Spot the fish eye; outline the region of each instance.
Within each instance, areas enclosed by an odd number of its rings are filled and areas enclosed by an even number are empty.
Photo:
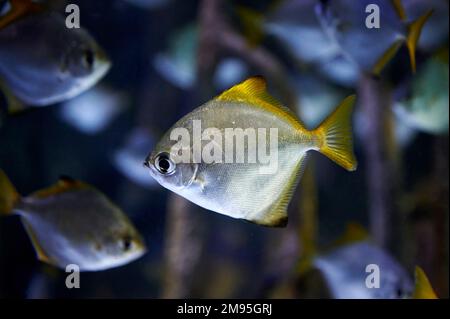
[[[164,175],[168,175],[174,172],[176,167],[175,163],[171,160],[168,153],[161,153],[156,156],[155,162],[155,166],[158,171],[159,172]]]
[[[125,236],[121,241],[122,250],[127,251],[131,250],[131,249],[133,245],[133,241],[131,237],[129,236]]]
[[[85,65],[90,69],[91,69],[94,63],[95,56],[93,51],[89,49],[88,49],[84,51],[83,57]]]

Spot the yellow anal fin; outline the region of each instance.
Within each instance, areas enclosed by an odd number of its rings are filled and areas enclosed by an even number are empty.
[[[286,120],[296,128],[304,129],[300,121],[290,109],[284,106],[274,98],[267,92],[267,84],[264,78],[260,76],[254,76],[230,88],[215,98],[218,101],[224,101],[245,103],[257,107],[261,108],[272,113],[277,116]]]
[[[248,220],[252,222],[263,226],[274,227],[286,227],[288,220],[287,209],[294,192],[298,184],[303,173],[306,161],[306,153],[296,166],[294,170],[294,174],[290,177],[281,193],[281,194],[274,204],[264,212],[257,214],[257,216],[249,216]]]
[[[43,11],[43,7],[41,5],[30,0],[10,0],[11,8],[4,16],[0,17],[0,30],[5,27],[17,20],[29,14],[33,13],[37,13]]]
[[[415,299],[436,299],[438,298],[431,285],[425,273],[422,269],[421,267],[417,266],[415,268],[415,287],[413,295],[414,300]]]
[[[37,258],[41,261],[49,264],[53,264],[52,260],[49,258],[39,243],[38,239],[33,230],[31,225],[22,217],[22,222],[27,233],[31,241],[36,253]]]

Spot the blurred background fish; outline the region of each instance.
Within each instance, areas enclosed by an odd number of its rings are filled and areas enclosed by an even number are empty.
[[[85,183],[66,178],[60,179],[58,183],[48,188],[36,192],[26,197],[20,197],[14,187],[4,173],[0,170],[0,183],[1,187],[0,202],[0,213],[7,215],[15,214],[19,215],[36,251],[37,259],[47,263],[65,269],[67,265],[75,264],[83,271],[97,271],[119,266],[126,264],[142,256],[146,250],[145,245],[140,235],[123,212],[101,193]]]
[[[64,102],[60,109],[60,115],[62,120],[84,133],[89,134],[95,134],[100,132],[106,128],[121,112],[124,112],[129,102],[129,98],[124,93],[118,92],[112,88],[100,85],[74,98]]]
[[[74,28],[70,29],[66,27],[65,17],[55,12],[47,11],[31,1],[11,0],[11,9],[0,17],[0,77],[6,84],[7,88],[23,102],[30,105],[43,106],[63,101],[72,98],[96,84],[109,70],[111,63],[107,55],[86,29],[80,28]]]
[[[394,105],[394,111],[398,118],[407,125],[417,130],[433,134],[441,134],[448,133],[449,123],[449,77],[448,50],[444,50],[437,55],[428,59],[421,67],[418,72],[417,76],[412,79],[411,83],[405,84],[406,88],[398,88],[399,94],[404,95]],[[402,89],[408,92],[401,93]]]
[[[403,269],[401,265],[390,256],[377,247],[367,242],[361,242],[352,244],[342,247],[322,256],[317,257],[313,263],[323,274],[334,298],[343,299],[371,299],[375,298],[384,299],[405,298],[413,293],[413,283],[407,271]],[[368,275],[366,268],[369,265],[377,265],[380,275],[380,284],[378,289],[371,288],[366,286],[366,279]]]

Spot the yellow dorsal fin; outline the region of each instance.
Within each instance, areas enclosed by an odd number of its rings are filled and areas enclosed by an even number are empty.
[[[63,176],[59,178],[57,183],[47,188],[35,192],[30,196],[38,198],[44,198],[69,191],[87,188],[90,186],[84,183],[66,176]]]
[[[225,91],[214,99],[220,101],[238,102],[245,103],[261,108],[274,114],[286,120],[298,129],[304,129],[300,121],[290,109],[284,106],[274,98],[267,92],[267,85],[265,79],[261,76],[254,76],[240,83]]]
[[[424,271],[423,271],[421,267],[417,266],[415,268],[415,287],[413,295],[414,300],[415,299],[437,299],[437,296],[432,287]]]
[[[5,27],[17,20],[29,14],[34,13],[42,12],[44,9],[42,5],[34,2],[31,0],[10,0],[11,8],[4,16],[0,17],[0,29]]]

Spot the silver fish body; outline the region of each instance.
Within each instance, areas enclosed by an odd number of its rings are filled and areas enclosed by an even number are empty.
[[[77,264],[82,271],[96,271],[124,265],[142,256],[146,250],[145,245],[140,235],[125,214],[104,195],[92,188],[82,188],[43,197],[33,195],[22,198],[14,209],[16,214],[20,215],[24,225],[32,240],[39,257],[56,266],[63,268],[70,264]]]
[[[151,175],[162,185],[204,208],[236,218],[244,219],[265,226],[285,226],[287,222],[287,207],[300,178],[307,151],[312,150],[319,151],[346,169],[355,170],[357,164],[353,154],[350,119],[355,97],[347,97],[319,127],[310,131],[303,126],[293,113],[268,94],[265,80],[260,77],[252,77],[227,90],[217,97],[194,110],[182,118],[165,134],[144,163],[150,170]]]
[[[321,271],[335,299],[389,299],[404,298],[410,295],[413,290],[413,284],[411,279],[405,269],[387,253],[367,241],[363,241],[345,246],[337,249],[332,252],[317,257],[313,262],[314,266]],[[376,273],[372,270],[368,272],[366,270],[368,265],[374,265],[378,267],[379,271],[379,288],[371,288],[367,287],[366,282],[368,276]]]
[[[170,149],[176,141],[171,141],[167,134],[149,157],[152,176],[162,185],[195,203],[207,209],[236,218],[251,220],[259,220],[274,204],[274,198],[279,198],[285,190],[286,182],[298,171],[307,151],[316,147],[313,140],[307,133],[303,136],[292,129],[292,125],[285,120],[275,117],[269,111],[265,112],[244,103],[210,101],[186,116],[176,123],[173,128],[182,127],[186,128],[192,133],[194,120],[200,120],[203,127],[212,127],[217,128],[223,132],[225,128],[240,128],[244,130],[248,128],[262,128],[269,132],[271,128],[278,128],[278,170],[273,174],[260,174],[262,163],[217,163],[207,164],[203,162],[199,163],[180,163],[178,173],[168,177],[162,177],[154,167],[154,160],[159,153],[164,152],[170,153]],[[270,140],[267,136],[265,147],[269,147]],[[244,149],[247,155],[249,151],[247,143]]]
[[[70,29],[66,27],[64,17],[54,12],[45,12],[37,14],[30,14],[14,22],[0,30],[0,77],[11,91],[21,100],[30,105],[42,106],[60,102],[72,98],[93,86],[105,75],[111,66],[111,62],[102,49],[88,32],[84,28]]]

